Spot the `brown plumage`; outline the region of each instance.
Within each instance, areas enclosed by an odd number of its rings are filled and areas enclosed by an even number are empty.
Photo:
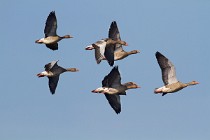
[[[100,40],[93,44],[86,47],[86,50],[91,50],[95,49],[95,57],[98,64],[102,61],[100,60],[107,60],[112,67],[115,61],[123,59],[128,56],[132,54],[140,53],[139,52],[138,50],[134,50],[129,52],[124,51],[122,47],[122,45],[125,46],[129,45],[124,41],[121,40],[119,31],[117,25],[118,24],[114,21],[113,21],[110,26],[109,32],[108,34],[108,38]],[[111,47],[107,47],[105,42],[107,42],[104,40],[108,40],[112,42],[115,41],[115,43],[112,43]],[[105,49],[108,48],[107,50]]]
[[[111,106],[117,114],[121,112],[121,106],[120,99],[120,95],[126,95],[126,90],[130,89],[141,88],[138,85],[133,82],[128,82],[124,84],[121,84],[121,77],[117,66],[115,66],[107,76],[105,76],[102,82],[102,87],[100,87],[92,91],[94,93],[103,93]]]
[[[113,66],[114,64],[114,58],[115,54],[114,53],[116,45],[116,44],[127,45],[125,41],[118,40],[114,40],[109,38],[108,38],[95,42],[97,43],[92,44],[92,46],[95,50],[95,58],[98,65],[101,61],[102,60],[107,60],[110,66]]]
[[[47,48],[51,49],[52,50],[58,50],[58,43],[56,43],[63,39],[68,38],[73,38],[72,36],[68,35],[62,36],[58,36],[56,32],[57,28],[57,21],[55,13],[55,11],[52,11],[49,15],[46,22],[44,31],[45,35],[45,38],[41,38],[41,39],[35,41],[35,43],[41,44],[45,44]]]
[[[60,74],[64,73],[65,72],[75,72],[80,71],[76,68],[64,68],[60,66],[57,65],[57,62],[59,61],[52,61],[52,62],[45,65],[45,71],[42,72],[37,74],[38,77],[42,77],[47,76],[49,79],[49,87],[52,94],[54,94],[58,83]]]
[[[141,51],[135,50],[134,50],[127,52],[124,50],[121,44],[116,44],[115,50],[114,53],[114,59],[115,61],[123,59],[128,56],[132,54],[136,54],[140,52]],[[114,40],[121,40],[120,34],[116,21],[113,21],[110,26],[109,33],[109,38],[112,38]]]
[[[174,65],[170,62],[168,58],[167,58],[159,52],[156,52],[155,56],[156,56],[157,61],[161,69],[162,75],[162,79],[165,85],[166,86],[159,87],[161,88],[156,88],[154,92],[157,93],[163,93],[162,96],[166,95],[167,93],[171,93],[176,92],[186,87],[191,85],[195,85],[199,83],[195,81],[194,81],[187,83],[183,83],[177,80],[176,75],[175,69]]]

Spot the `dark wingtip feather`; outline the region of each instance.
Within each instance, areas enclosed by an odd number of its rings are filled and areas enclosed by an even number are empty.
[[[161,53],[157,51],[155,54],[156,56],[161,55],[163,55]]]
[[[111,67],[113,67],[114,63],[115,62],[109,61],[108,62]]]
[[[52,95],[56,94],[55,93],[56,87],[51,87],[51,85],[49,85],[49,88]]]
[[[162,96],[164,96],[168,93],[163,93]]]
[[[121,110],[117,111],[119,110],[115,110],[115,111],[117,115],[120,114]]]
[[[114,69],[118,70],[118,66],[116,66],[112,69]]]
[[[117,25],[116,21],[112,21],[111,26],[117,26]]]
[[[166,58],[164,55],[157,51],[155,54],[156,56],[156,58],[162,57]]]
[[[57,50],[58,50],[58,43],[54,43],[56,44],[45,44],[47,48],[48,48],[54,51]]]
[[[55,11],[51,11],[50,14],[51,15],[55,15]]]
[[[110,73],[113,71],[119,71],[118,68],[118,66],[114,66]]]
[[[53,93],[51,90],[51,94],[54,95],[55,94],[55,90]]]
[[[52,95],[56,94],[55,93],[56,88],[52,87],[51,88],[49,84],[49,88]]]
[[[55,17],[56,15],[55,16],[55,11],[51,11],[49,15],[48,14],[48,18]]]

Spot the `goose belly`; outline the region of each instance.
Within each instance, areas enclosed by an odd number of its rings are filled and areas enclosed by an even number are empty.
[[[166,87],[166,86],[161,87],[154,90],[156,91],[153,92],[158,93],[164,93],[165,91],[165,93],[169,91],[171,89]]]
[[[43,42],[46,44],[52,44],[57,42],[61,40],[57,37],[48,37],[46,38],[45,38]]]
[[[114,59],[115,61],[120,60],[128,56],[127,55],[124,51],[123,51],[119,51],[121,52],[115,52],[114,55]]]
[[[114,88],[101,87],[99,88],[98,88],[92,91],[92,92],[97,93],[104,93],[111,94],[115,94],[119,93],[119,90]]]
[[[155,88],[155,93],[171,93],[176,92],[184,88],[182,87],[173,87],[175,88],[171,87],[164,86],[156,89]]]

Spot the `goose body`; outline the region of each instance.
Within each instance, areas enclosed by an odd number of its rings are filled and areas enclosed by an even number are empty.
[[[52,62],[45,65],[45,71],[42,72],[37,74],[38,77],[45,77],[45,76],[49,78],[49,87],[52,94],[54,94],[58,83],[60,74],[61,74],[68,71],[71,72],[75,72],[79,71],[78,69],[74,68],[64,68],[57,65],[57,62],[59,61],[52,61]]]
[[[107,76],[105,76],[102,82],[102,87],[100,87],[92,91],[94,93],[103,93],[111,106],[117,114],[121,112],[121,108],[120,95],[126,95],[126,90],[130,89],[139,88],[141,88],[138,85],[133,82],[129,82],[124,84],[121,84],[121,77],[117,66],[115,66]]]
[[[127,45],[127,43],[123,41],[119,40],[115,40],[108,38],[100,40],[95,43],[94,43],[86,48],[87,49],[95,49],[95,58],[98,65],[102,60],[107,60],[110,66],[113,66],[114,64],[114,59],[115,55],[114,53],[116,45],[117,44]]]
[[[114,53],[114,59],[115,61],[123,59],[132,54],[136,54],[140,52],[141,51],[135,50],[134,50],[127,52],[123,50],[118,49],[118,51],[117,49]]]
[[[135,50],[134,50],[127,52],[123,49],[122,44],[116,44],[115,50],[114,53],[114,59],[115,61],[123,59],[132,54],[136,54],[140,52],[141,51]],[[116,21],[113,21],[110,26],[109,32],[108,34],[109,38],[112,38],[114,40],[121,40],[120,34]]]
[[[114,64],[114,61],[120,60],[132,54],[140,53],[139,52],[138,50],[134,50],[129,52],[124,51],[122,47],[122,45],[127,46],[128,44],[124,41],[121,40],[119,31],[117,25],[118,24],[114,21],[113,21],[110,26],[108,38],[106,40],[108,39],[109,40],[112,42],[116,41],[114,42],[116,43],[112,43],[111,48],[109,44],[108,47],[104,44],[105,40],[101,41],[103,40],[98,41],[95,43],[86,47],[86,50],[91,50],[95,49],[95,57],[98,64],[102,61],[100,60],[107,60],[111,65]],[[106,52],[106,49],[105,48],[109,48]]]
[[[68,35],[62,36],[58,36],[56,32],[57,28],[57,21],[56,16],[54,11],[52,11],[49,15],[46,22],[44,31],[45,35],[45,37],[35,41],[35,43],[41,44],[45,44],[47,48],[51,49],[52,50],[58,50],[58,43],[56,43],[63,39],[66,38],[72,38],[72,36]]]
[[[162,96],[166,95],[168,93],[173,93],[178,91],[186,87],[191,85],[195,85],[199,83],[195,81],[194,81],[187,83],[183,83],[177,80],[175,68],[171,61],[159,52],[156,52],[156,58],[159,65],[161,69],[162,75],[162,79],[165,85],[159,88],[156,88],[154,92],[157,93],[162,93]]]

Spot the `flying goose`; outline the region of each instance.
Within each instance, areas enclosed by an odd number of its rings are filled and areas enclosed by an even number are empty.
[[[49,87],[52,94],[54,94],[58,83],[60,74],[64,73],[62,72],[67,72],[67,71],[71,72],[75,72],[79,71],[78,69],[74,68],[64,68],[57,65],[58,60],[56,61],[52,61],[52,62],[45,65],[45,71],[42,72],[37,74],[37,75],[39,78],[42,77],[47,76],[49,79]]]
[[[159,65],[161,69],[162,75],[162,79],[164,83],[165,86],[159,87],[161,88],[156,88],[154,92],[157,94],[160,93],[162,93],[162,96],[166,95],[167,93],[171,93],[176,92],[188,86],[193,85],[199,84],[197,83],[199,82],[194,81],[187,83],[183,83],[177,80],[176,75],[175,67],[174,66],[172,63],[172,62],[159,52],[156,52],[156,58]]]
[[[98,65],[101,61],[102,60],[107,60],[110,66],[113,66],[114,64],[114,53],[115,49],[116,45],[115,47],[116,44],[126,45],[128,44],[124,41],[119,40],[115,40],[109,38],[103,39],[96,42],[87,48],[86,48],[87,50],[91,48],[91,49],[94,48],[95,50],[95,58]]]
[[[126,52],[122,49],[122,45],[127,46],[129,45],[124,41],[121,40],[118,28],[117,27],[117,23],[114,21],[113,21],[110,26],[108,38],[100,40],[95,43],[86,47],[85,49],[87,50],[91,50],[95,49],[95,58],[98,65],[101,61],[102,60],[106,60],[109,62],[110,66],[113,66],[115,60],[119,60],[124,58],[131,54],[139,53],[139,51],[135,50],[130,52]],[[109,42],[111,43],[108,43]]]
[[[102,82],[102,87],[100,87],[92,91],[94,93],[103,93],[108,101],[110,105],[118,115],[121,111],[120,95],[126,95],[126,90],[130,89],[139,88],[141,87],[139,86],[133,82],[129,82],[124,84],[121,84],[121,77],[117,66],[115,66],[107,76],[105,76]]]
[[[133,50],[128,52],[124,51],[122,45],[120,44],[116,44],[115,50],[114,53],[114,59],[115,61],[120,60],[132,54],[136,54],[140,52],[141,51],[135,50]],[[120,34],[116,21],[113,21],[110,26],[109,32],[108,34],[109,38],[112,38],[114,40],[121,40]]]
[[[44,34],[45,34],[45,38],[41,38],[41,39],[35,41],[35,43],[41,44],[45,44],[47,48],[51,49],[52,50],[58,50],[58,43],[56,43],[65,38],[73,38],[72,36],[68,35],[62,36],[58,36],[56,32],[57,28],[57,21],[55,13],[55,11],[52,11],[49,15],[46,21],[45,25]]]

